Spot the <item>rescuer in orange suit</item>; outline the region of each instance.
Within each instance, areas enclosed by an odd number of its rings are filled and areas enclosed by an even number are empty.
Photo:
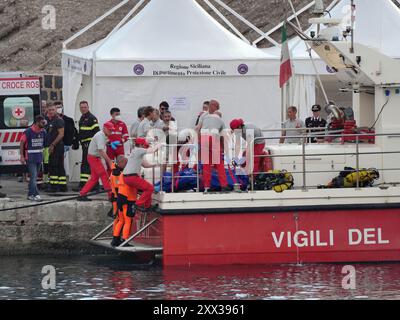
[[[118,246],[130,237],[132,229],[133,219],[135,215],[135,203],[137,199],[137,189],[133,188],[126,184],[124,180],[123,175],[118,176],[117,199],[117,211],[118,213],[114,225],[113,234],[113,238],[111,244],[113,247]],[[119,170],[123,170],[126,166],[127,160],[124,156],[119,156],[117,159],[117,165]],[[121,237],[121,231],[122,233],[122,240]]]
[[[113,163],[111,169],[110,181],[111,191],[112,193],[110,199],[112,206],[108,214],[108,216],[115,218],[117,222],[118,213],[117,202],[118,195],[119,179],[123,169],[122,169],[118,165],[118,164],[124,167],[126,163],[126,161],[124,164],[124,159],[126,159],[122,156],[118,156],[117,159],[117,164]]]

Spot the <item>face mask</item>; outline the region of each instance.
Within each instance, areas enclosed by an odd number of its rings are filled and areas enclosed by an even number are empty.
[[[121,116],[115,116],[114,120],[115,119],[117,121],[121,121]]]

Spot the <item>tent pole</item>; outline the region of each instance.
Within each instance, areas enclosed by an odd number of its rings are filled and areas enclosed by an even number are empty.
[[[281,46],[280,44],[270,37],[265,35],[264,32],[254,25],[247,20],[235,11],[220,0],[215,0],[217,3],[233,15],[244,23],[249,27],[251,28],[256,32],[263,36],[276,47],[280,48]]]
[[[68,39],[67,40],[63,42],[63,49],[67,49],[67,45],[74,40],[84,33],[89,30],[98,23],[100,22],[110,15],[129,2],[131,0],[125,0],[120,3],[112,8],[100,17],[95,20]]]
[[[97,60],[96,52],[93,53],[92,70],[92,96],[91,107],[93,112],[95,112],[95,89],[96,71],[96,58]]]
[[[284,122],[285,118],[284,119],[285,115],[285,86],[282,86],[281,91],[281,127]]]
[[[128,12],[128,13],[118,24],[107,36],[104,40],[104,42],[113,34],[118,30],[119,30],[122,25],[128,20],[130,16],[132,16],[143,3],[146,0],[140,0],[133,9]]]
[[[292,20],[297,16],[298,16],[309,9],[311,6],[315,4],[315,1],[311,2],[311,3],[288,18],[287,17],[287,21],[291,21]],[[279,29],[283,26],[284,22],[281,22],[273,28],[266,33],[264,34],[268,36],[269,36],[273,33]],[[333,0],[329,6],[327,7],[326,11],[328,12],[341,0]],[[258,37],[253,43],[253,45],[255,45],[266,37],[263,36]],[[394,0],[397,1],[399,2],[400,5],[400,0]]]
[[[257,45],[259,42],[265,38],[265,36],[269,36],[273,33],[278,30],[283,26],[284,22],[282,22],[280,23],[270,30],[263,35],[258,38],[254,41],[253,40],[253,45]],[[309,4],[304,7],[300,10],[286,19],[287,21],[291,21],[292,20],[299,15],[306,11],[310,8],[315,4],[315,0]]]
[[[207,0],[203,0],[223,21],[242,39],[242,40],[249,44],[250,44],[249,40],[228,20],[214,5]]]
[[[327,105],[328,103],[329,105],[329,100],[328,98],[324,87],[319,73],[316,66],[314,59],[312,56],[311,49],[307,42],[305,42],[307,49],[308,52],[315,72],[320,86],[324,96]],[[296,20],[299,28],[303,33],[303,30],[299,20],[297,16],[296,15]],[[295,9],[293,5],[292,0],[288,0],[289,3],[293,12],[295,13]]]

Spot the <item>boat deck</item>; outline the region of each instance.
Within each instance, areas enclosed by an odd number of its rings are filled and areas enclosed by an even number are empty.
[[[158,247],[145,244],[134,241],[131,241],[129,247],[114,247],[110,245],[111,241],[111,238],[107,239],[102,238],[104,239],[95,240],[91,240],[90,243],[94,245],[103,247],[112,250],[121,252],[132,253],[144,253],[142,252],[151,253],[161,253],[163,249],[162,247]]]

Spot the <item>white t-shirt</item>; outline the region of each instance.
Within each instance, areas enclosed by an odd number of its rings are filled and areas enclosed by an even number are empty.
[[[160,119],[154,122],[151,122],[151,125],[153,129],[158,129],[163,130],[164,126],[164,122]]]
[[[245,123],[244,129],[242,135],[243,139],[246,140],[247,136],[251,137],[251,131],[253,131],[254,135],[254,139],[263,137],[263,134],[261,129],[255,125],[251,123]],[[257,140],[256,139],[255,144],[264,144],[265,142],[265,140]],[[250,139],[249,140],[250,142]]]
[[[199,124],[201,125],[201,130],[211,130],[215,129],[219,131],[220,132],[226,128],[224,121],[217,115],[206,113],[208,114],[206,114],[200,118]]]
[[[136,174],[140,175],[142,166],[143,159],[147,152],[147,150],[143,148],[137,147],[135,147],[132,151],[128,158],[128,160],[125,168],[123,172],[124,175],[132,174]]]
[[[300,138],[296,138],[296,136],[301,136],[302,132],[299,130],[287,130],[290,129],[296,129],[305,127],[303,121],[298,119],[292,120],[288,119],[283,125],[283,130],[284,128],[286,132],[285,143],[301,143],[302,139]]]
[[[152,123],[147,117],[140,122],[137,132],[137,137],[146,137],[146,136],[148,132],[152,127]]]
[[[169,133],[176,134],[177,130],[177,125],[175,121],[171,120],[168,124],[165,122],[163,122],[163,126],[166,127],[168,126],[169,127],[169,131],[166,132]]]
[[[104,133],[103,131],[98,131],[93,137],[89,145],[88,152],[88,154],[97,157],[101,157],[99,151],[100,150],[105,150],[106,148],[107,138]]]
[[[130,133],[129,131],[130,137],[135,138],[137,137],[139,125],[140,125],[141,121],[140,119],[137,119],[132,125],[130,129]]]

